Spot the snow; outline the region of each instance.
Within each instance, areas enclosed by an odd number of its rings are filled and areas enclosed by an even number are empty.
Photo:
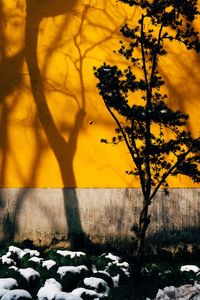
[[[56,295],[55,300],[81,300],[83,299],[79,297],[79,296],[71,294],[72,293],[60,292]]]
[[[84,265],[80,265],[76,267],[78,269],[79,273],[83,270],[89,271],[88,270],[88,268]]]
[[[121,270],[129,277],[130,277],[129,266],[130,265],[126,262],[121,262],[123,263],[116,263],[117,266],[120,267]]]
[[[194,285],[199,292],[200,290],[200,284],[197,280],[196,282],[195,280]]]
[[[163,291],[160,289],[159,289],[156,296],[155,300],[170,300],[170,298],[163,292],[165,291]]]
[[[37,294],[37,299],[40,300],[53,300],[58,293],[62,290],[62,287],[60,283],[53,278],[52,278],[45,280],[45,284],[44,287],[40,288]]]
[[[104,257],[107,258],[117,263],[120,261],[120,257],[114,255],[110,253],[107,253],[109,254]]]
[[[185,272],[194,271],[192,272],[196,273],[200,271],[200,268],[194,265],[184,265],[183,267],[182,265],[180,271],[182,272],[187,271]]]
[[[66,256],[70,256],[70,258],[74,258],[75,256],[79,257],[81,256],[85,256],[86,254],[86,253],[78,251],[77,252],[73,251],[65,250],[57,250],[57,253],[65,257]]]
[[[93,264],[92,263],[91,269],[93,273],[97,272],[98,271],[95,265]]]
[[[93,273],[98,273],[96,272],[104,274],[110,277],[111,277],[109,273],[107,271],[103,270],[99,270]]]
[[[112,262],[109,262],[106,268],[107,269],[114,264],[115,265],[119,267],[128,277],[130,277],[129,266],[130,265],[126,262],[119,262],[120,258],[109,253],[109,254],[109,258],[107,254],[107,256],[104,256],[108,258],[112,259]]]
[[[24,269],[19,269],[18,272],[28,281],[30,281],[30,279],[34,279],[38,277],[40,277],[40,276],[39,272],[36,271],[32,268],[26,268]]]
[[[43,258],[38,257],[34,256],[32,257],[28,260],[36,263],[41,263],[39,262],[43,261]]]
[[[127,262],[123,262],[121,263],[117,263],[117,266],[127,268],[129,268],[129,264]]]
[[[0,298],[1,300],[2,296],[8,292],[8,289],[0,288]]]
[[[116,276],[112,277],[113,282],[114,286],[114,287],[118,287],[119,286],[119,282],[120,276],[118,273]]]
[[[10,253],[8,253],[4,255],[1,257],[2,264],[3,264],[13,265],[11,264],[16,265],[15,261],[12,259],[8,257],[12,254]]]
[[[92,297],[95,297],[94,300],[96,299],[97,300],[104,297],[104,295],[96,292],[96,291],[83,288],[78,288],[74,290],[71,293],[80,297],[83,295],[81,294],[85,294]]]
[[[194,286],[187,284],[189,285],[184,285],[177,288],[173,286],[167,287],[166,286],[163,290],[159,289],[157,294],[155,300],[166,300],[177,299],[181,300],[196,299],[200,299],[200,295],[198,290],[196,286]]]
[[[111,262],[109,262],[107,268],[107,269],[113,264],[114,264],[120,268],[128,277],[130,277],[129,266],[130,265],[126,262],[120,262],[121,258],[118,256],[116,256],[110,253],[109,253],[104,257],[107,258],[113,261]]]
[[[12,270],[17,271],[19,269],[15,266],[10,266],[9,269],[14,269]]]
[[[48,271],[50,269],[57,264],[56,263],[54,260],[46,260],[44,261],[43,261],[42,265],[44,268],[45,266]]]
[[[10,246],[9,248],[9,252],[14,253],[19,257],[17,258],[21,258],[20,259],[27,253],[20,248],[15,246]]]
[[[29,253],[31,257],[36,256],[38,257],[40,255],[39,251],[35,250],[32,250],[27,248],[23,250],[25,253],[25,254]]]
[[[16,279],[10,278],[0,278],[0,287],[1,289],[5,289],[10,290],[15,288],[18,287],[18,284]]]
[[[0,299],[3,300],[16,300],[21,299],[25,300],[28,299],[32,299],[31,295],[26,291],[21,289],[17,289],[19,290],[15,290],[9,291],[3,295],[4,296]]]
[[[163,290],[164,293],[170,298],[175,299],[177,294],[177,291],[175,287],[173,286],[168,286],[170,287],[165,287]]]
[[[107,296],[110,290],[110,289],[107,284],[106,281],[100,278],[92,277],[87,277],[89,278],[85,278],[84,281],[83,281],[86,286],[94,288],[97,292],[99,288],[102,287],[104,288],[104,292],[106,296]]]
[[[78,266],[65,266],[59,267],[57,272],[60,276],[62,279],[63,275],[64,277],[66,273],[69,272],[76,274],[80,274],[82,270],[88,270],[88,268],[86,266],[82,265]]]
[[[27,248],[23,250],[21,248],[14,246],[10,246],[9,248],[9,252],[11,253],[15,253],[18,257],[18,258],[22,259],[21,258],[28,253],[28,255],[29,253],[31,257],[35,256],[39,256],[41,254],[36,250],[32,250]]]

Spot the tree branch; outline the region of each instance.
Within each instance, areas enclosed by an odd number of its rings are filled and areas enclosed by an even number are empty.
[[[176,163],[172,166],[171,167],[165,174],[163,174],[162,178],[156,187],[146,203],[142,210],[141,215],[151,203],[152,198],[153,199],[157,192],[159,188],[160,188],[167,178],[175,169],[186,157],[193,149],[195,146],[195,142],[200,141],[200,137],[193,141],[193,145],[183,154],[180,155],[179,158]]]
[[[139,164],[136,160],[134,156],[134,153],[130,145],[126,135],[119,121],[108,105],[107,105],[105,101],[104,102],[105,104],[107,109],[116,123],[121,132],[128,149],[135,164],[139,172],[140,175],[141,173],[141,169]],[[142,182],[141,180],[141,186],[144,193],[144,187]]]

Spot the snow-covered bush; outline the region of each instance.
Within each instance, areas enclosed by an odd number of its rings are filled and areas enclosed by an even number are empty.
[[[2,300],[31,300],[32,298],[30,294],[31,293],[29,293],[25,290],[19,289],[15,289],[17,290],[12,290],[5,293],[1,299]]]
[[[70,292],[74,289],[77,288],[78,284],[89,272],[89,271],[86,266],[82,265],[80,266],[63,266],[59,267],[57,273],[58,273],[60,277],[60,281],[62,285],[63,289],[63,291]]]

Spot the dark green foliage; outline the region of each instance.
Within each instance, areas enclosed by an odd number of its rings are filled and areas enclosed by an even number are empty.
[[[9,270],[9,265],[0,263],[0,278],[4,278],[5,276],[8,277],[10,276],[8,276]]]
[[[36,266],[38,264],[32,261],[29,261],[29,260],[31,257],[32,256],[28,253],[23,256],[18,264],[18,266],[19,264],[21,268],[26,268],[30,267],[34,269]]]
[[[122,0],[120,1],[142,9],[136,26],[125,23],[121,30],[124,40],[120,41],[120,48],[117,53],[122,56],[128,65],[124,70],[115,65],[105,63],[94,71],[98,81],[97,86],[107,109],[117,126],[116,134],[109,143],[105,138],[101,142],[116,144],[124,141],[132,159],[133,168],[125,173],[139,177],[143,195],[143,208],[141,212],[139,222],[132,227],[136,242],[136,255],[140,256],[143,251],[144,241],[146,230],[150,222],[150,217],[148,213],[148,208],[160,187],[168,194],[168,177],[180,174],[188,176],[196,183],[200,183],[200,172],[199,168],[200,156],[200,138],[193,138],[190,132],[185,129],[189,116],[181,111],[170,108],[167,103],[168,97],[163,91],[164,81],[158,69],[160,58],[168,54],[170,42],[184,45],[186,49],[200,52],[200,45],[199,32],[195,31],[193,23],[199,13],[196,0],[137,0]],[[134,93],[139,91],[141,95],[140,103]]]
[[[83,292],[81,296],[82,299],[85,300],[93,300],[97,299],[96,296],[93,296],[87,293],[88,292]],[[108,297],[104,297],[100,299],[105,300],[108,299],[106,298]]]
[[[123,285],[118,287],[117,287],[111,290],[108,297],[109,300],[133,300],[138,299],[135,296],[135,294],[134,287],[130,285]],[[137,296],[139,296],[138,294]],[[143,299],[142,297],[141,299]]]
[[[105,258],[106,254],[102,254],[102,255],[95,257],[94,256],[93,263],[96,266],[97,270],[104,270],[108,265],[108,264],[113,262],[112,260],[106,257]]]
[[[52,267],[48,270],[46,267],[42,267],[42,265],[41,264],[37,264],[37,266],[35,268],[36,271],[40,273],[40,277],[42,282],[44,282],[47,280],[45,279],[53,278],[57,280],[58,282],[60,278],[61,277],[57,274],[58,266],[56,265]]]

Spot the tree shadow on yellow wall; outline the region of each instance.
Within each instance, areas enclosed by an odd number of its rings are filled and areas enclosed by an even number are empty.
[[[12,110],[17,106],[18,101],[19,100],[15,98],[13,102],[8,104],[6,100],[7,96],[16,91],[17,87],[19,90],[21,85],[22,79],[22,71],[21,73],[23,63],[24,53],[23,49],[19,51],[19,52],[12,56],[7,55],[6,40],[4,34],[5,21],[6,23],[5,17],[3,13],[3,6],[0,0],[0,106],[1,110],[0,121],[0,130],[1,134],[0,143],[0,150],[2,154],[0,174],[0,186],[4,186],[6,182],[6,169],[8,157],[8,154],[10,150],[10,146],[8,136],[8,130],[9,116]]]
[[[5,175],[7,164],[7,158],[9,151],[8,135],[7,128],[9,120],[9,114],[14,107],[7,107],[5,97],[18,88],[21,82],[22,72],[22,64],[25,56],[26,61],[30,78],[32,92],[37,108],[39,120],[45,132],[49,144],[57,160],[61,173],[63,184],[64,187],[71,186],[76,187],[76,182],[73,167],[73,160],[76,150],[78,134],[83,122],[85,114],[84,107],[80,107],[76,114],[73,129],[72,127],[68,141],[63,138],[56,126],[48,106],[43,85],[43,81],[38,64],[37,51],[37,42],[39,30],[39,25],[43,18],[50,17],[65,13],[73,8],[77,1],[65,1],[61,0],[54,2],[47,0],[42,2],[38,1],[27,0],[27,12],[25,42],[25,48],[19,53],[11,58],[8,58],[4,55],[6,42],[2,40],[1,55],[1,65],[2,69],[6,74],[0,73],[0,81],[3,92],[1,95],[2,114],[1,123],[1,142],[2,159],[1,170],[1,186],[5,185],[6,179]],[[29,189],[19,191],[17,195],[15,203],[10,212],[7,213],[3,221],[4,233],[4,239],[9,242],[13,241],[18,231],[18,220],[23,207],[24,202],[29,193]],[[81,225],[78,208],[78,201],[74,190],[69,191],[63,190],[64,199],[69,235],[73,236],[72,232],[78,232],[84,234]],[[42,153],[45,147],[42,147],[42,140],[36,125],[35,127],[35,137],[38,144],[38,149],[36,149],[36,154],[32,164],[32,174],[30,174],[28,182],[24,180],[24,187],[36,184],[36,170],[42,158]],[[13,70],[14,66],[14,78],[10,78],[10,74],[9,70]],[[0,10],[1,20],[3,20],[2,4]],[[4,200],[2,194],[2,204],[5,208]],[[13,105],[18,105],[15,101]],[[1,35],[3,38],[3,29]],[[73,214],[73,220],[71,217]]]
[[[85,114],[85,109],[84,105],[79,108],[75,116],[74,124],[70,132],[68,140],[66,141],[59,131],[56,125],[51,112],[50,111],[45,94],[42,76],[40,71],[37,53],[38,35],[41,21],[46,17],[65,13],[67,10],[71,10],[74,5],[75,5],[76,1],[65,1],[61,3],[52,4],[52,0],[41,4],[41,2],[28,0],[27,3],[27,11],[25,37],[25,56],[29,73],[33,97],[36,105],[39,120],[44,130],[46,137],[58,163],[64,187],[72,186],[76,188],[76,181],[73,166],[74,155],[76,151],[78,136],[80,130],[82,126]],[[78,202],[74,188],[70,192],[67,190],[63,190],[64,202],[67,223],[68,225],[68,233],[72,240],[75,232],[84,235],[80,220]],[[32,27],[34,23],[34,28],[32,31]]]

